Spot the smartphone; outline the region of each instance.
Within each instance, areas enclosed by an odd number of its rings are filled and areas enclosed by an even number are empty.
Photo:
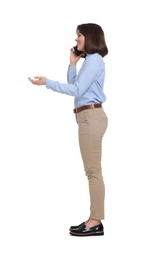
[[[76,46],[73,47],[73,53],[77,56],[81,56],[79,55],[83,54],[82,57],[85,58],[86,57],[86,53],[84,51],[80,51],[76,48],[78,47]]]

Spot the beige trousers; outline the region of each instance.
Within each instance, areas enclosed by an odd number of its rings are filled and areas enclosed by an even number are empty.
[[[108,120],[103,108],[94,108],[92,109],[87,109],[80,112],[76,114],[76,120],[78,125],[79,133],[79,141],[80,149],[86,175],[88,179],[89,184],[90,204],[90,218],[97,219],[99,220],[104,219],[104,208],[105,188],[102,173],[101,161],[102,157],[102,142],[103,136],[107,128]]]

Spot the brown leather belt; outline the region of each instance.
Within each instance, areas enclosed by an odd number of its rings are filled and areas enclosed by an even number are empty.
[[[79,107],[74,109],[74,113],[78,113],[86,109],[88,109],[101,108],[102,106],[103,105],[99,103],[97,104],[92,104]]]

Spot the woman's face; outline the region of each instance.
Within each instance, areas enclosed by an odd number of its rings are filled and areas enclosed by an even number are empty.
[[[77,38],[75,40],[77,43],[77,49],[80,51],[85,51],[84,46],[85,48],[85,38],[83,34],[81,34],[78,30],[77,33]]]

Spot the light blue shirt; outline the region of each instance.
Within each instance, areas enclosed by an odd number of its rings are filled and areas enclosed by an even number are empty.
[[[106,97],[103,91],[105,74],[105,65],[102,56],[96,53],[94,54],[87,54],[87,55],[78,73],[77,74],[76,67],[77,66],[69,66],[68,68],[67,75],[67,79],[68,83],[62,83],[48,79],[47,78],[46,85],[47,89],[51,89],[54,91],[64,94],[70,95],[75,97],[74,101],[74,105],[76,108],[84,105],[98,103],[103,103],[106,99]]]

